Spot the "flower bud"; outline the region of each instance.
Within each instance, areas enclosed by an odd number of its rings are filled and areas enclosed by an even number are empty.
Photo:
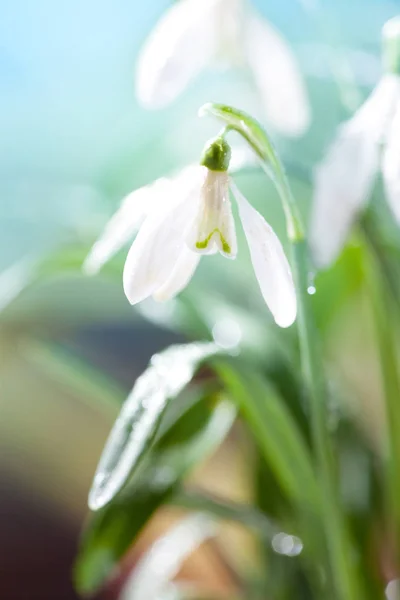
[[[208,141],[201,155],[200,164],[212,171],[227,171],[229,166],[231,155],[231,150],[230,146],[223,136],[219,136]]]
[[[382,30],[383,42],[382,55],[383,53],[383,64],[385,72],[391,74],[400,75],[400,16],[396,16],[386,22]]]

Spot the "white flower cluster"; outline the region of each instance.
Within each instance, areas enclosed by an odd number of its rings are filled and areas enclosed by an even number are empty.
[[[158,180],[133,192],[126,197],[85,261],[85,271],[93,274],[139,231],[130,249],[125,265],[123,279],[125,293],[132,305],[150,296],[158,300],[170,299],[184,289],[194,274],[202,255],[220,254],[233,260],[237,253],[236,231],[229,194],[230,189],[237,203],[239,215],[246,237],[255,274],[265,301],[278,325],[288,327],[295,321],[297,309],[295,291],[289,265],[279,240],[264,218],[245,199],[228,174],[230,149],[223,135],[208,143],[200,165],[187,167],[175,176]],[[243,0],[180,0],[167,11],[148,39],[141,54],[137,71],[137,94],[142,103],[151,108],[163,106],[177,97],[195,75],[219,56],[239,57],[251,68],[265,104],[267,114],[274,125],[287,133],[299,133],[308,125],[309,113],[305,93],[293,58],[285,43],[273,28],[248,8]],[[400,220],[400,17],[387,22],[384,31],[386,72],[370,97],[351,119],[341,126],[336,140],[315,173],[315,195],[310,238],[316,265],[323,267],[331,263],[339,253],[351,225],[368,200],[378,171],[382,171],[388,201],[396,220]]]

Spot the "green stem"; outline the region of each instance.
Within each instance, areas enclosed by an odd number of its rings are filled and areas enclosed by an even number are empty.
[[[339,598],[343,600],[354,600],[362,597],[357,592],[356,578],[351,565],[350,543],[347,537],[344,520],[341,513],[334,475],[330,436],[327,426],[326,403],[327,393],[323,373],[323,367],[320,356],[317,335],[307,290],[308,282],[308,267],[306,241],[293,242],[292,255],[294,276],[298,295],[298,324],[303,373],[309,397],[313,443],[316,454],[318,472],[321,485],[322,501],[322,508],[328,552],[331,564],[332,574]]]
[[[389,503],[388,510],[392,520],[392,530],[394,525],[394,540],[397,559],[399,559],[400,553],[399,543],[400,537],[400,415],[399,407],[400,389],[396,342],[396,321],[392,319],[394,302],[398,302],[397,287],[391,276],[391,271],[376,240],[370,236],[370,231],[363,220],[362,227],[367,246],[369,258],[367,267],[374,317],[385,406],[387,439],[386,481],[387,495]]]
[[[326,405],[327,393],[317,331],[308,293],[308,251],[301,216],[291,190],[282,164],[268,135],[259,122],[245,112],[230,106],[214,103],[209,103],[200,108],[199,115],[212,115],[223,121],[228,128],[238,132],[248,143],[260,160],[262,167],[275,184],[280,196],[285,213],[289,240],[292,246],[292,261],[298,301],[298,324],[303,374],[310,400],[310,413],[312,424],[313,445],[315,450],[322,496],[322,516],[326,536],[329,559],[337,595],[340,600],[360,600],[366,597],[359,588],[361,584],[353,567],[353,559],[345,521],[341,513],[332,457],[332,452],[329,431],[327,425]]]
[[[273,179],[281,199],[285,215],[287,228],[287,232],[289,239],[292,243],[301,242],[305,237],[304,228],[299,210],[290,188],[286,173],[276,154],[276,164],[275,169],[276,175]],[[271,175],[270,170],[263,161],[262,166],[267,175]]]
[[[388,257],[388,250],[382,239],[382,234],[377,225],[378,216],[370,206],[361,218],[359,225],[364,238],[370,250],[379,266],[381,274],[382,282],[385,286],[394,303],[397,307],[400,303],[400,272],[397,267],[398,261],[396,267],[389,255]]]
[[[309,275],[309,256],[307,243],[304,237],[292,237],[289,220],[288,232],[292,248],[292,264],[298,303],[298,327],[303,374],[309,397],[313,445],[315,450],[322,497],[322,513],[332,574],[338,596],[342,600],[355,600],[363,598],[359,589],[360,583],[352,564],[351,545],[340,506],[334,471],[333,456],[326,410],[327,392],[319,338],[314,319],[310,297],[307,290]],[[286,207],[290,211],[295,202],[285,175],[278,189]],[[296,207],[294,218],[301,223]]]

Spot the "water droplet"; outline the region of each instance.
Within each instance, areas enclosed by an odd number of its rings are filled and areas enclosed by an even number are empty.
[[[162,489],[172,484],[175,480],[177,476],[175,470],[171,467],[167,466],[163,466],[158,469],[154,475],[152,483],[157,487]]]
[[[91,510],[95,511],[101,508],[108,502],[109,498],[106,497],[104,493],[105,487],[108,480],[105,474],[99,473],[95,476],[92,487],[90,491],[88,501],[88,505]]]
[[[275,552],[281,554],[288,556],[296,556],[300,554],[303,548],[303,544],[299,537],[289,535],[283,532],[282,532],[275,535],[272,540],[272,547]]]
[[[313,295],[316,293],[315,280],[315,273],[312,271],[311,270],[308,274],[308,285],[307,290],[308,294]]]
[[[168,302],[158,302],[150,298],[148,298],[137,306],[137,309],[140,314],[148,320],[157,324],[166,325],[170,325],[175,313],[177,301],[173,299]]]
[[[107,478],[106,474],[102,472],[100,472],[96,474],[94,480],[94,484],[97,488],[101,488],[105,483]]]
[[[240,343],[242,336],[242,331],[240,325],[234,320],[230,318],[224,318],[216,321],[212,330],[212,334],[216,344],[225,349],[232,349],[237,348]]]

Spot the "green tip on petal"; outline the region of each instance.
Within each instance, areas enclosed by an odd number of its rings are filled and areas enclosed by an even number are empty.
[[[224,172],[228,170],[231,156],[231,147],[222,135],[208,141],[202,153],[200,164],[212,171],[219,171]]]
[[[392,74],[400,75],[400,16],[396,16],[385,23],[382,30],[383,44],[382,55],[385,72]]]
[[[231,254],[231,247],[223,235],[220,229],[216,228],[203,240],[197,241],[195,245],[197,249],[201,250],[207,248],[211,239],[216,232],[219,235],[222,247],[222,251],[226,254]]]

